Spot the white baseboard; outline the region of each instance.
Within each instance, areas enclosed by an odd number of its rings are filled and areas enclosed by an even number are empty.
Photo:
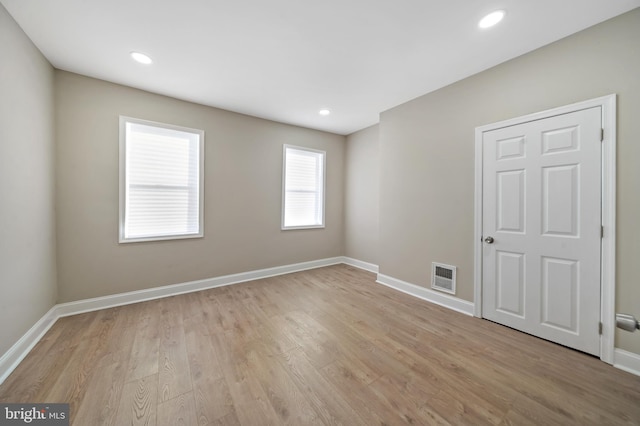
[[[348,257],[342,257],[342,263],[355,267],[371,272],[377,274],[378,272],[378,265],[377,265]]]
[[[615,348],[614,353],[614,360],[613,365],[615,367],[633,374],[639,376],[640,376],[640,355],[620,349]]]
[[[0,385],[5,380],[57,320],[58,318],[93,311],[166,297],[265,278],[338,264],[347,263],[342,256],[330,258],[257,270],[207,279],[106,296],[59,304],[54,306],[24,335],[0,358]]]
[[[390,277],[378,273],[378,266],[370,263],[347,257],[336,257],[275,267],[207,279],[124,293],[66,303],[55,305],[0,358],[0,385],[6,379],[57,320],[58,318],[112,307],[135,303],[223,286],[343,263],[371,272],[377,273],[377,282],[408,294],[468,315],[473,316],[473,303]],[[614,358],[614,366],[618,368],[640,376],[640,355],[616,348]]]
[[[474,309],[474,304],[465,300],[410,283],[388,276],[379,273],[377,277],[377,282],[389,287],[419,298],[445,307],[473,317]]]
[[[25,333],[11,348],[0,357],[0,383],[1,385],[4,381],[28,354],[31,350],[51,327],[55,323],[58,318],[56,314],[56,306],[53,306],[48,312]]]
[[[69,316],[92,311],[141,302],[219,287],[265,278],[337,264],[343,263],[342,256],[324,259],[263,269],[188,282],[111,295],[60,304],[57,305],[59,317]]]

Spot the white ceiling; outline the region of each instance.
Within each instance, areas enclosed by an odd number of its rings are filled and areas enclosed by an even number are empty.
[[[380,112],[542,46],[639,6],[639,0],[320,0],[0,0],[5,7],[51,63],[57,68],[194,102],[282,122],[343,134],[347,134],[376,123]],[[508,10],[504,22],[489,30],[479,30],[476,23],[484,14],[497,9]],[[128,53],[135,50],[147,53],[155,60],[152,66],[143,66],[132,61]],[[316,112],[328,107],[333,113],[325,118]]]

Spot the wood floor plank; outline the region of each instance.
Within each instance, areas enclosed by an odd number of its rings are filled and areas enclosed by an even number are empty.
[[[60,373],[65,367],[76,346],[52,345],[43,344],[42,346],[38,345],[12,373],[0,387],[0,401],[20,403],[33,402],[45,402],[44,397],[57,380]]]
[[[188,357],[189,371],[191,375],[192,383],[204,377],[216,380],[224,377],[214,348],[212,342],[212,338],[204,324],[199,321],[196,318],[192,317],[184,320],[184,327],[186,351]]]
[[[338,360],[322,368],[320,372],[327,381],[333,384],[337,390],[337,394],[347,402],[358,414],[363,421],[368,425],[390,425],[398,423],[398,419],[395,413],[383,406],[381,401],[376,394],[368,384],[364,384],[358,379],[357,374],[351,370],[348,366],[342,364],[343,360]]]
[[[72,413],[74,420],[72,424],[85,425],[97,424],[104,425],[116,425],[116,419],[123,388],[127,379],[126,375],[130,350],[124,349],[120,351],[110,351],[101,358],[95,366],[96,370],[88,382],[85,396],[79,403],[76,411]]]
[[[157,374],[126,383],[122,391],[118,408],[115,425],[141,425],[150,426],[156,424],[157,412],[157,390],[158,376]]]
[[[431,410],[427,410],[428,418],[425,418],[422,413],[424,413],[423,405],[428,404],[430,392],[421,392],[422,396],[427,396],[419,402],[410,392],[405,386],[399,384],[395,378],[390,376],[382,376],[369,386],[387,410],[391,412],[395,415],[394,424],[401,421],[410,424],[441,424],[445,425],[449,423],[438,414]]]
[[[285,315],[272,317],[271,322],[275,324],[280,331],[286,334],[289,340],[297,342],[306,354],[312,364],[317,368],[321,368],[336,359],[338,349],[336,345],[337,341],[328,339],[326,336],[309,334],[305,327],[291,315],[293,311]]]
[[[280,424],[287,425],[306,425],[323,424],[322,420],[318,414],[313,408],[307,396],[298,387],[275,357],[271,355],[257,343],[249,342],[244,347],[248,363],[249,372],[257,378],[269,400],[271,405],[280,418]]]
[[[247,358],[244,349],[245,342],[234,337],[233,333],[219,333],[212,336],[212,342],[229,390],[238,420],[244,425],[262,424],[269,425],[279,425],[279,418],[265,391],[256,377],[250,371]]]
[[[185,335],[185,342],[188,355],[194,398],[196,420],[199,425],[206,425],[234,411],[233,405],[223,371],[212,343],[212,338],[207,327],[201,322],[204,318],[199,316],[192,316],[184,319]]]
[[[167,401],[192,390],[192,384],[183,325],[174,327],[166,328],[162,331],[159,346],[158,375],[158,403]]]
[[[193,394],[195,403],[195,416],[199,425],[206,425],[212,423],[235,412],[233,401],[225,378],[214,379],[209,376],[205,376],[195,381]]]
[[[247,311],[252,317],[256,329],[255,338],[261,341],[265,347],[269,350],[272,355],[280,354],[300,346],[295,340],[291,338],[291,335],[274,323],[261,308],[252,300],[243,300],[243,304]]]
[[[183,295],[175,296],[159,299],[154,303],[159,310],[159,319],[161,334],[172,328],[182,326],[184,317],[183,312],[184,302],[187,296]]]
[[[107,363],[111,362],[115,359],[122,362],[123,354],[126,354],[125,362],[126,360],[125,368],[127,368],[133,345],[135,338],[139,309],[139,304],[132,304],[113,309],[114,316],[112,326],[107,334],[101,337],[104,339],[105,347],[101,354],[102,358],[106,358]]]
[[[240,426],[241,424],[235,412],[236,411],[233,412],[228,414],[222,418],[216,420],[208,424],[207,426]],[[261,423],[264,424],[268,424],[266,423]]]
[[[88,381],[96,371],[95,366],[98,360],[101,356],[101,349],[104,348],[104,342],[98,338],[93,337],[79,343],[69,358],[65,368],[60,372],[58,377],[54,384],[45,392],[47,393],[36,398],[49,402],[64,402],[69,403],[70,409],[70,421],[74,421],[73,420],[80,404],[87,390]]]
[[[415,352],[399,343],[389,336],[380,336],[376,341],[376,346],[393,356],[407,366],[413,375],[420,377],[442,392],[454,395],[465,395],[466,402],[479,405],[485,410],[488,417],[499,417],[509,409],[514,389],[506,389],[498,379],[495,364],[490,366],[486,369],[475,368],[475,356],[467,356],[464,362],[457,362],[458,358],[450,353],[444,353],[437,348],[444,344],[438,341],[435,345],[422,347],[421,352]]]
[[[223,331],[228,331],[234,329],[242,333],[248,330],[245,319],[241,318],[235,310],[234,311],[235,300],[232,293],[226,288],[221,288],[214,293],[209,293],[212,295],[210,299],[212,303],[217,307],[219,323]]]
[[[480,400],[474,395],[469,393],[465,393],[465,397],[461,398],[456,394],[445,391],[440,391],[426,402],[425,406],[433,413],[450,423],[455,424],[486,425],[501,425],[506,413],[502,412],[484,401]]]
[[[153,302],[144,302],[136,305],[138,308],[134,339],[132,343],[131,354],[129,362],[127,375],[130,380],[140,379],[158,373],[159,348],[160,338],[160,317],[158,314],[159,309],[158,305]]]
[[[188,392],[172,399],[158,404],[156,426],[198,426],[193,392]]]
[[[94,319],[90,314],[84,314],[71,317],[63,317],[58,320],[5,381],[0,388],[0,401],[15,402],[46,402],[42,399],[58,378],[61,370],[63,370],[81,338],[83,329]]]
[[[339,396],[334,386],[329,383],[309,361],[306,356],[300,348],[296,348],[277,357],[284,369],[303,395],[306,395],[307,399],[324,424],[367,425],[360,417],[354,409]]]
[[[347,376],[354,379],[363,386],[367,386],[379,378],[381,374],[367,366],[357,355],[351,352],[319,370],[322,371],[331,368],[335,369],[335,373]]]
[[[0,387],[0,402],[70,402],[72,425],[181,424],[207,426],[219,425],[344,424],[353,425],[442,424],[467,425],[640,425],[640,378],[619,370],[592,357],[484,320],[469,317],[375,283],[376,275],[345,265],[338,265],[62,318],[57,321]]]

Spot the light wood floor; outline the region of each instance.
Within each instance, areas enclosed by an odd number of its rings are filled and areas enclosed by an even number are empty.
[[[376,284],[374,275],[351,267],[340,265],[64,318],[59,320],[0,388],[1,402],[69,402],[73,425],[131,424],[168,425],[279,425],[338,424],[351,425],[401,424],[588,425],[640,424],[640,378],[620,371],[594,358],[483,320],[467,317]]]

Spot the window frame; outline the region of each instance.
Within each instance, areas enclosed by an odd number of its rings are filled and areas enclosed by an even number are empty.
[[[204,238],[204,157],[205,135],[204,130],[185,127],[120,115],[119,118],[119,243],[130,243],[186,239],[199,238]],[[125,237],[125,232],[127,189],[126,168],[127,164],[126,151],[127,147],[126,142],[127,132],[126,128],[128,123],[137,124],[168,130],[172,130],[189,133],[196,135],[198,139],[198,151],[199,155],[198,164],[198,233],[164,235],[160,235],[144,237]]]
[[[282,178],[282,195],[281,218],[281,230],[317,229],[321,229],[326,227],[326,155],[327,157],[326,151],[320,150],[288,144],[283,144],[283,155]],[[291,149],[310,152],[322,155],[322,180],[321,178],[322,188],[321,200],[322,205],[320,210],[321,214],[321,224],[311,225],[285,226],[286,200],[286,192],[287,194],[286,181],[287,155],[287,149]]]

